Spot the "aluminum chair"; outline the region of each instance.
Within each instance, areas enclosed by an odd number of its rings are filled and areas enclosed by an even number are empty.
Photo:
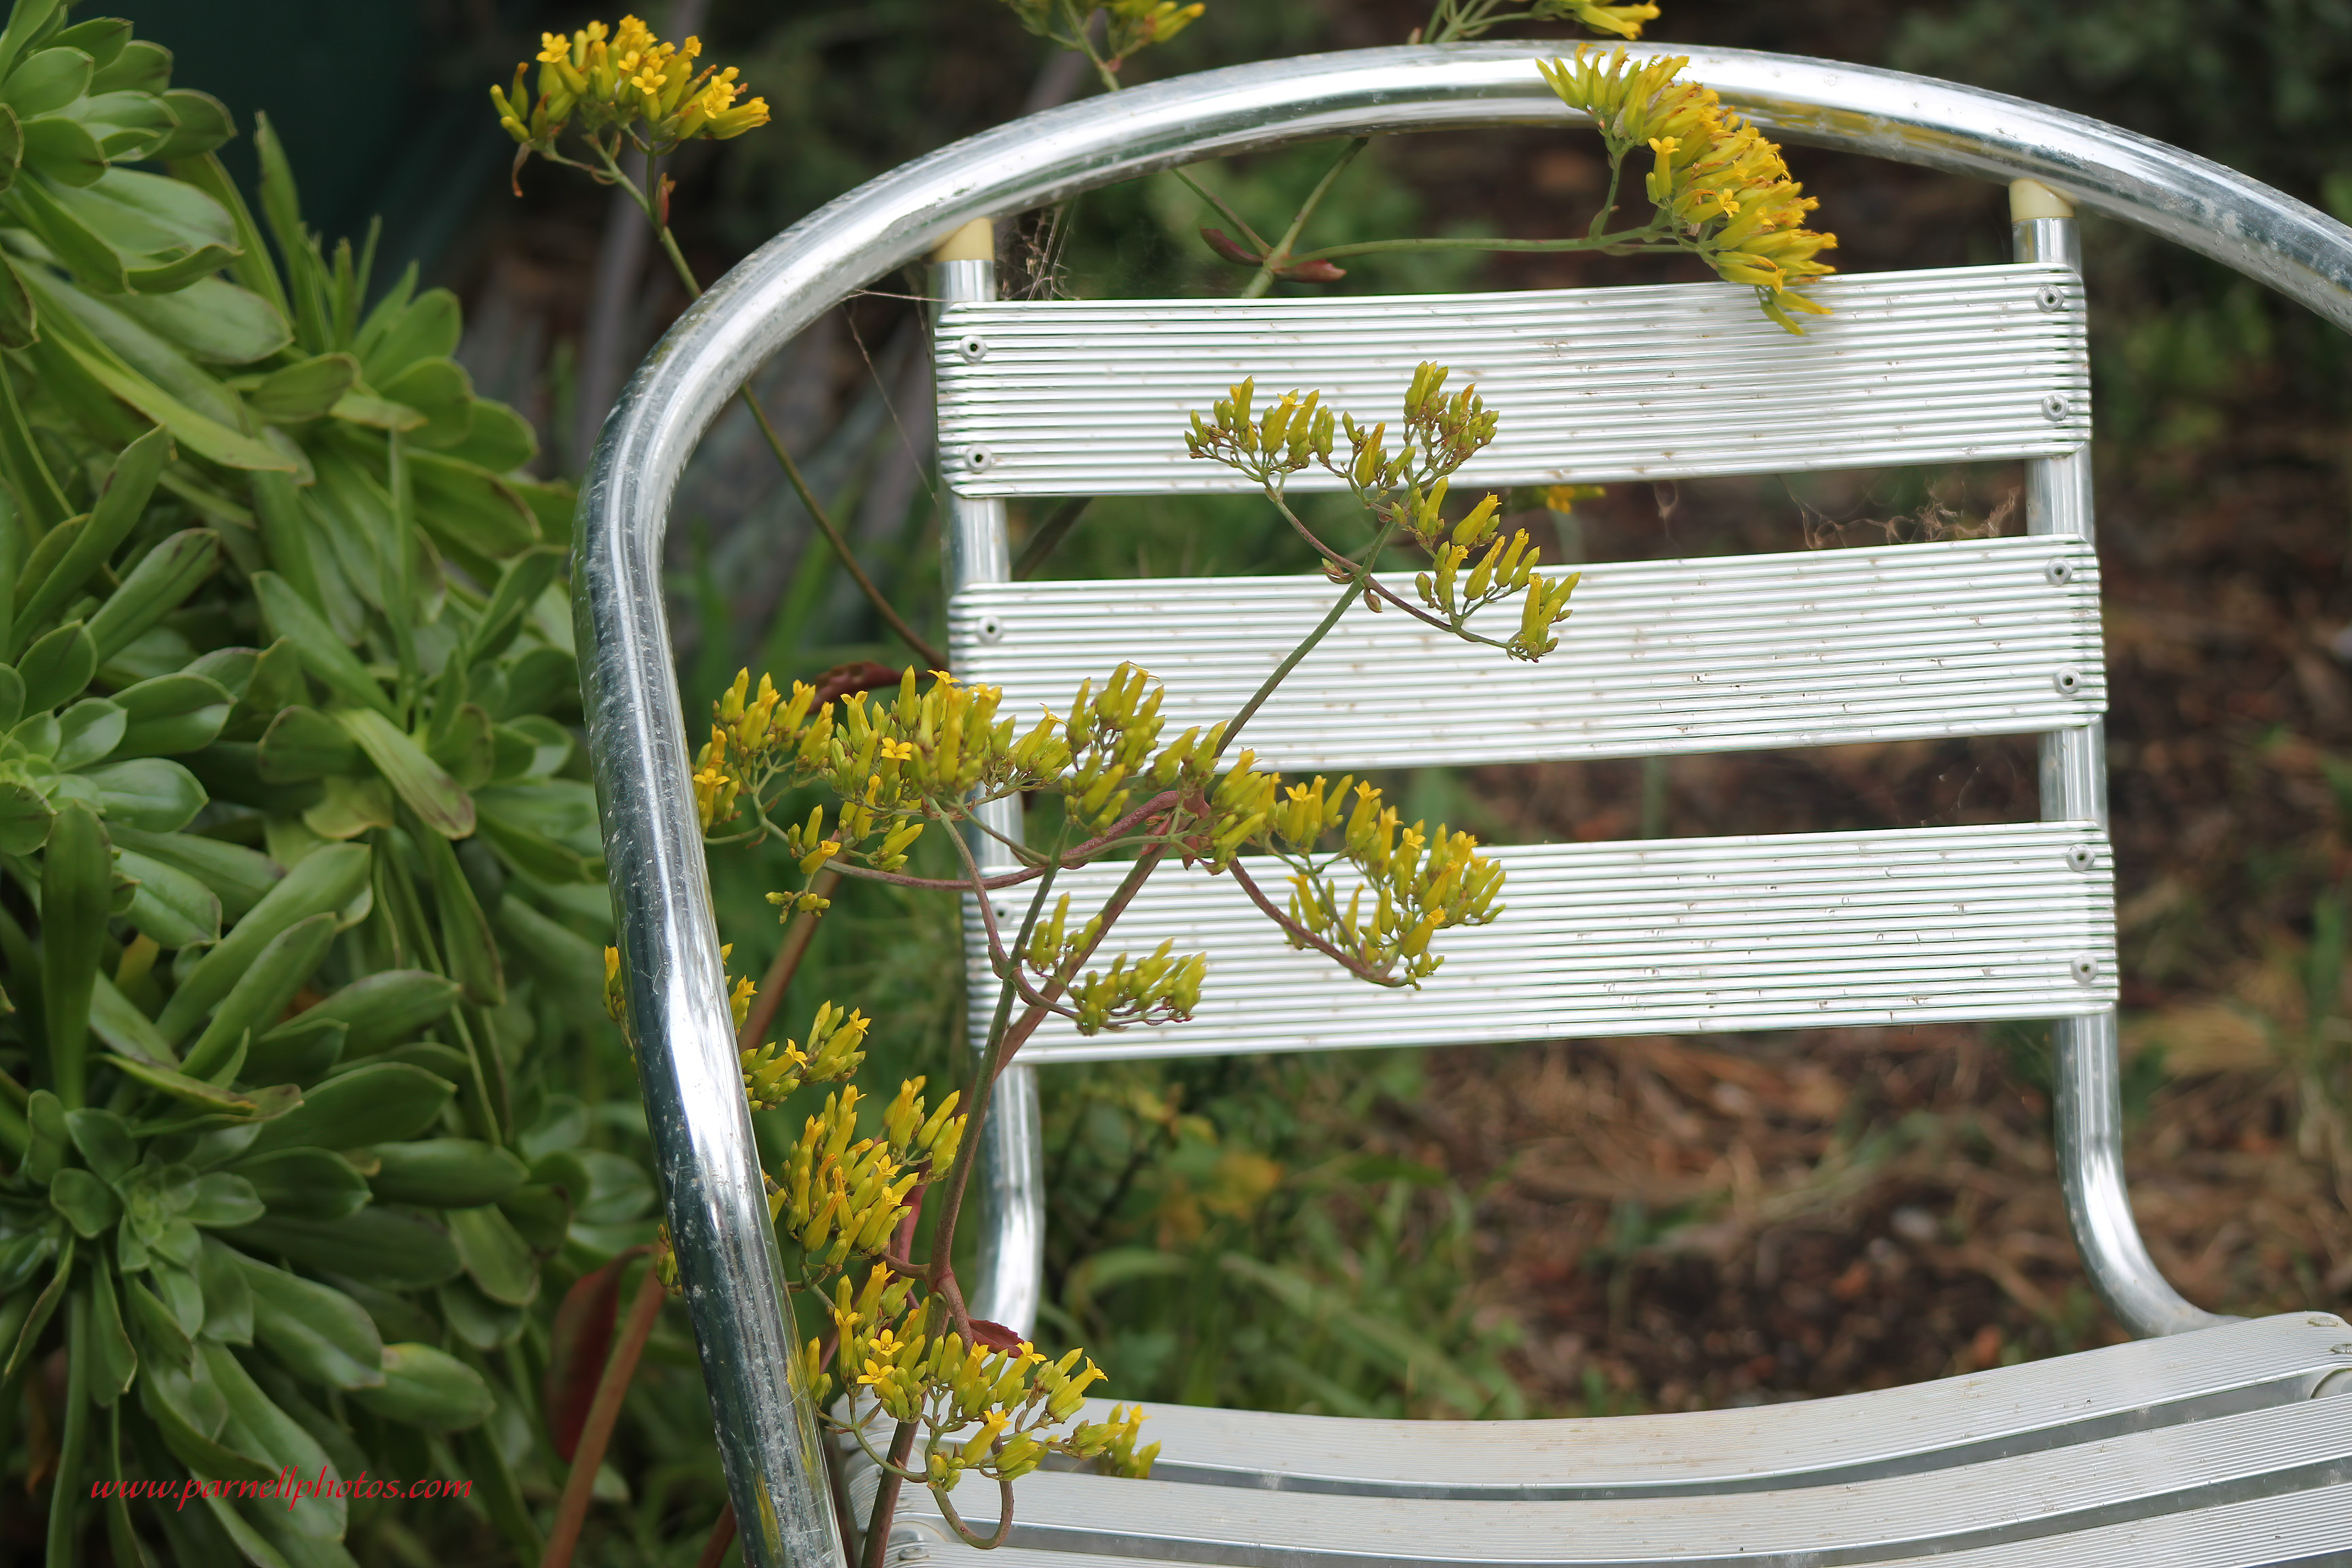
[[[1251,742],[1270,766],[1326,769],[1830,744],[1904,736],[2038,733],[2043,821],[1984,826],[1505,849],[1510,910],[1495,927],[1449,935],[1446,968],[1420,994],[1375,994],[1279,945],[1223,880],[1162,877],[1121,928],[1121,945],[1206,948],[1213,979],[1192,1023],[1108,1040],[1043,1031],[1003,1084],[986,1152],[979,1316],[1034,1323],[1044,1240],[1034,1078],[1041,1065],[1108,1057],[2015,1017],[2055,1020],[2059,1162],[2076,1239],[2095,1285],[2142,1342],[1919,1387],[1738,1412],[1514,1424],[1370,1422],[1158,1407],[1164,1458],[1150,1482],[1045,1471],[1022,1481],[1008,1568],[1077,1568],[1142,1557],[1287,1568],[1368,1562],[1513,1563],[2309,1563],[2352,1560],[2352,1329],[2320,1311],[2239,1323],[2186,1303],[2156,1271],[2133,1223],[2120,1168],[2114,930],[2076,203],[2153,228],[2352,326],[2352,231],[2249,179],[2129,132],[2009,98],[1895,73],[1738,51],[1688,48],[1693,73],[1769,133],[2017,184],[2013,266],[1834,279],[1817,287],[1837,312],[1795,341],[1758,320],[1747,290],[1716,285],[1397,300],[998,302],[984,221],[1196,158],[1367,132],[1574,121],[1533,69],[1559,46],[1514,43],[1360,51],[1202,74],[1073,105],[968,140],[855,191],[774,240],[706,295],[646,364],[607,425],[583,504],[578,582],[592,736],[649,1117],[748,1562],[817,1563],[839,1553],[741,1097],[659,590],[667,504],[692,443],[761,360],[874,276],[931,253],[953,660],[1024,710],[1128,658],[1162,678],[1175,722],[1223,713],[1329,600],[1321,578],[1011,584],[1005,498],[1240,488],[1213,465],[1184,462],[1178,429],[1234,379],[1322,388],[1334,406],[1385,415],[1418,359],[1441,358],[1503,410],[1502,436],[1464,479],[1493,485],[2006,458],[2027,462],[2024,538],[1590,568],[1559,651],[1531,668],[1422,637],[1399,616],[1352,616],[1256,721]],[[892,1560],[969,1559],[911,1489]],[[1532,717],[1463,729],[1451,711],[1473,681],[1486,710]],[[1676,369],[1673,405],[1639,401],[1663,363]],[[1612,361],[1633,342],[1654,357],[1636,374]]]

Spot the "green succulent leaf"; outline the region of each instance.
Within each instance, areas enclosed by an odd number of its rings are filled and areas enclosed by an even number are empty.
[[[352,773],[363,766],[359,747],[345,726],[310,707],[298,705],[286,708],[278,714],[259,742],[257,763],[262,779],[274,783],[298,783]]]
[[[64,1112],[68,1134],[75,1148],[79,1151],[92,1173],[110,1185],[119,1182],[139,1163],[138,1145],[127,1122],[114,1111],[100,1109],[82,1109]]]
[[[354,1400],[378,1415],[438,1434],[463,1430],[480,1425],[494,1410],[496,1401],[488,1384],[470,1367],[436,1347],[419,1343],[395,1343],[383,1346],[383,1365],[384,1383],[381,1387],[354,1391]]]
[[[175,833],[189,823],[208,801],[203,787],[185,767],[164,759],[150,757],[111,763],[84,771],[82,775],[95,790],[97,803],[110,826],[118,824],[157,833]]]
[[[120,705],[103,699],[89,698],[79,700],[58,716],[58,732],[56,745],[50,754],[53,764],[62,770],[79,770],[101,761],[115,752],[126,731],[128,720]]]
[[[113,752],[125,757],[177,753],[200,750],[218,736],[235,705],[229,693],[215,681],[182,672],[142,681],[117,692],[112,700],[126,714],[127,729]]]
[[[470,796],[415,741],[374,708],[331,710],[329,714],[363,751],[385,781],[429,830],[444,839],[468,837],[476,829],[476,815]]]
[[[286,1149],[241,1161],[231,1169],[248,1182],[272,1215],[331,1223],[355,1214],[371,1201],[371,1183],[339,1154],[312,1145]]]
[[[96,647],[89,629],[79,619],[53,630],[37,639],[16,663],[24,689],[23,703],[26,713],[38,713],[58,708],[73,699],[88,685],[97,668]]]
[[[307,1144],[342,1149],[407,1139],[431,1125],[455,1093],[450,1082],[415,1067],[395,1063],[373,1063],[331,1078],[310,1091],[299,1110],[265,1129],[252,1149],[255,1154]]]
[[[299,1378],[325,1386],[347,1390],[383,1386],[383,1347],[374,1325],[360,1305],[344,1293],[248,1258],[243,1261],[254,1302],[254,1339]]]
[[[217,896],[195,878],[176,868],[125,847],[117,851],[117,868],[139,882],[127,916],[134,927],[165,951],[173,951],[218,942],[222,932],[223,907]]]
[[[252,1184],[238,1174],[216,1172],[199,1176],[189,1185],[190,1201],[185,1215],[190,1224],[204,1228],[227,1228],[251,1223],[267,1210]]]
[[[57,1095],[47,1089],[36,1089],[28,1095],[26,1111],[30,1141],[21,1173],[36,1185],[46,1185],[62,1166],[71,1142],[67,1110]]]
[[[194,159],[210,153],[236,135],[234,118],[225,104],[210,94],[197,89],[175,88],[158,95],[174,118],[175,130],[147,155],[157,160]]]
[[[112,875],[112,853],[96,816],[76,802],[59,811],[45,847],[42,868],[42,1008],[47,1045],[49,1079],[68,1110],[79,1108],[85,1096],[89,1004],[105,942]]]
[[[223,1434],[240,1450],[257,1452],[280,1467],[291,1465],[299,1474],[313,1477],[333,1470],[330,1459],[317,1441],[268,1398],[229,1347],[205,1342],[200,1347],[200,1358],[226,1404],[228,1415]],[[318,1496],[306,1495],[291,1501],[288,1518],[300,1534],[318,1541],[341,1541],[347,1521],[343,1500],[321,1489]]]
[[[168,293],[123,295],[109,300],[110,305],[199,362],[228,365],[250,364],[277,353],[290,344],[291,333],[283,318],[261,297],[222,278],[205,277]]]
[[[325,1019],[340,1020],[349,1026],[344,1053],[352,1057],[373,1055],[414,1038],[418,1032],[445,1016],[457,1001],[461,989],[456,982],[423,970],[389,970],[363,977],[341,988],[290,1021],[289,1025]]]
[[[246,847],[199,835],[150,832],[124,826],[110,825],[110,836],[121,850],[128,850],[191,876],[218,898],[224,916],[231,921],[242,918],[281,880],[285,870],[264,854]]]
[[[462,1272],[457,1252],[446,1231],[419,1215],[373,1205],[340,1221],[327,1222],[269,1215],[234,1233],[229,1238],[244,1250],[280,1256],[306,1268],[347,1276],[393,1290],[424,1289],[442,1284]]]
[[[57,1172],[48,1185],[49,1202],[84,1240],[94,1239],[113,1226],[121,1217],[121,1203],[103,1182],[86,1169],[69,1166]]]
[[[269,374],[247,394],[247,403],[261,418],[280,422],[303,422],[329,414],[359,380],[359,363],[347,353],[336,353],[318,355]]]
[[[436,1138],[380,1144],[371,1151],[378,1167],[366,1180],[379,1201],[454,1210],[472,1209],[499,1202],[522,1184],[529,1172],[518,1156],[497,1145],[471,1139]],[[461,1256],[471,1257],[465,1229],[457,1229]]]
[[[250,1345],[254,1338],[254,1307],[247,1270],[251,1259],[212,1235],[205,1235],[194,1272],[203,1295],[199,1331],[206,1337],[224,1343]]]
[[[137,1058],[112,1052],[107,1059],[129,1076],[189,1106],[235,1122],[265,1122],[280,1119],[301,1104],[301,1091],[292,1084],[245,1090],[232,1090]]]
[[[184,1056],[184,1069],[192,1077],[213,1079],[233,1059],[242,1060],[249,1037],[267,1029],[284,1011],[297,991],[324,959],[335,935],[337,918],[333,911],[322,911],[294,922],[268,941],[236,982]]]
[[[46,841],[53,825],[54,813],[43,793],[26,780],[0,770],[0,853],[26,857],[39,849]]]
[[[29,53],[0,82],[0,98],[21,120],[53,112],[68,106],[89,90],[96,66],[90,55],[76,47],[53,46]]]
[[[110,1405],[131,1386],[139,1369],[139,1357],[125,1324],[111,1270],[101,1265],[90,1269],[92,1310],[89,1326],[94,1339],[91,1394],[100,1406]]]
[[[324,1076],[341,1058],[348,1032],[346,1026],[336,1020],[325,1019],[282,1024],[253,1040],[243,1070],[247,1078],[265,1081],[289,1081],[307,1085]]]
[[[172,535],[141,558],[123,583],[93,614],[89,627],[98,662],[107,664],[181,604],[216,570],[222,552],[220,536],[211,530],[191,529]]]
[[[221,1002],[271,941],[292,925],[313,915],[339,911],[367,886],[372,852],[362,845],[336,845],[315,850],[278,882],[185,977],[157,1017],[157,1030],[168,1040],[184,1038],[195,1024]]]

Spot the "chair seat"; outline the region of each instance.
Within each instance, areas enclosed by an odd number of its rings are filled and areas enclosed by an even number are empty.
[[[2307,1399],[2329,1377],[2352,1383],[2352,1328],[2332,1314],[2296,1312],[1912,1385],[1821,1400],[1698,1413],[1510,1422],[1372,1420],[1148,1404],[1147,1440],[1161,1443],[1155,1479],[1262,1489],[1410,1497],[1543,1500],[1736,1492],[1840,1484],[2050,1449]],[[1094,1401],[1087,1419],[1103,1419],[1109,1405]]]
[[[2352,1351],[2340,1319],[2304,1313],[1886,1392],[1743,1411],[1564,1422],[1360,1422],[1212,1411],[1157,1411],[1165,1461],[1150,1482],[1042,1470],[1018,1483],[1012,1544],[1043,1568],[1147,1559],[1257,1568],[1349,1568],[1356,1563],[1468,1563],[1541,1567],[1845,1563],[2176,1561],[2176,1548],[2204,1542],[2224,1560],[2265,1564],[2352,1550],[2352,1402],[2314,1393],[2351,1384]],[[923,1488],[907,1488],[891,1562],[963,1554]],[[992,1524],[996,1493],[974,1482],[961,1510],[973,1527]],[[2226,1556],[2266,1530],[2294,1534],[2295,1552]],[[1328,1475],[1341,1460],[1371,1464],[1371,1487]],[[852,1499],[862,1512],[873,1499],[873,1468],[852,1476]]]
[[[1933,1555],[1938,1563],[2287,1563],[2352,1550],[2352,1402],[2317,1395],[2352,1391],[2352,1344],[2342,1319],[2319,1313],[2281,1316],[1906,1388],[1781,1405],[1689,1415],[1509,1423],[1366,1421],[1159,1406],[1147,1431],[1164,1454],[1149,1482],[1048,1470],[1018,1482],[1013,1555],[992,1554],[993,1568],[1070,1568],[1143,1558],[1255,1568],[1336,1568],[1357,1563],[1570,1564],[1894,1563]],[[926,1490],[907,1489],[890,1559],[896,1564],[963,1553]],[[969,1524],[986,1529],[996,1510],[992,1489],[973,1482],[958,1500]],[[873,1495],[871,1467],[854,1466],[851,1492],[861,1515]]]

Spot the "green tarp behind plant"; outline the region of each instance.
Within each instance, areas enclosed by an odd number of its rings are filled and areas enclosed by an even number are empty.
[[[592,796],[561,714],[577,704],[561,552],[571,497],[522,475],[534,438],[511,410],[471,396],[454,297],[400,279],[368,309],[368,256],[306,234],[281,149],[258,127],[264,210],[257,223],[212,153],[234,129],[213,100],[169,86],[171,56],[114,19],[71,21],[57,0],[18,0],[0,42],[0,1455],[17,1446],[48,1500],[48,1562],[84,1561],[104,1531],[115,1562],[351,1563],[341,1542],[361,1501],[214,1497],[178,1509],[91,1499],[104,1479],[461,1475],[518,1552],[534,1541],[509,1465],[532,1444],[543,1338],[529,1319],[544,1262],[568,1247],[572,1272],[636,1240],[650,1191],[627,1162],[577,1151],[577,1106],[547,1100],[538,1065],[603,1025],[598,938],[606,917]]]

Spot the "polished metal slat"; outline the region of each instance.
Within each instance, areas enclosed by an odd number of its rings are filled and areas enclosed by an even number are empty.
[[[1036,1062],[1810,1026],[2057,1016],[2096,1012],[2116,1001],[2112,872],[2105,832],[2088,822],[2032,824],[1495,848],[1507,871],[1504,912],[1494,924],[1439,935],[1444,966],[1418,991],[1391,991],[1355,981],[1321,955],[1292,949],[1232,879],[1171,866],[1160,870],[1118,924],[1118,946],[1140,954],[1166,941],[1210,958],[1198,1011],[1187,1023],[1082,1037],[1063,1019],[1049,1020],[1022,1051]],[[997,994],[980,921],[966,918],[971,1029],[980,1038]],[[1082,913],[1099,906],[1126,868],[1109,864],[1064,875],[1056,885]],[[1253,876],[1279,902],[1288,890],[1278,865],[1250,860]],[[1021,915],[1018,890],[1005,890],[993,904],[1008,940]]]
[[[1834,1485],[2063,1447],[2306,1398],[2327,1377],[2352,1373],[2352,1331],[2335,1314],[2297,1312],[1899,1388],[1801,1403],[1686,1414],[1511,1422],[1374,1420],[1147,1405],[1150,1437],[1162,1446],[1154,1479],[1189,1484],[1471,1500],[1556,1500],[1762,1490]],[[1106,1419],[1110,1402],[1094,1401],[1087,1419]]]
[[[1532,665],[1441,632],[1396,611],[1354,606],[1253,720],[1244,739],[1265,765],[1290,769],[1433,765],[1790,747],[2048,730],[2086,724],[2105,710],[2096,559],[2086,542],[2062,536],[2030,536],[1845,550],[1598,565],[1586,569],[1558,649]],[[1079,684],[1130,660],[1161,680],[1167,735],[1231,717],[1328,610],[1338,589],[1317,576],[985,584],[957,595],[949,621],[955,665],[968,679],[1003,688],[1004,711],[1027,725],[1041,709],[1061,712]],[[1500,605],[1472,624],[1501,637],[1516,628],[1516,607]]]
[[[1015,1483],[1013,1546],[1247,1568],[1351,1568],[1372,1564],[1509,1565],[1513,1568],[1827,1568],[2011,1545],[2237,1503],[2337,1489],[2352,1479],[2352,1424],[2338,1398],[2318,1398],[2050,1451],[2001,1458],[1945,1470],[1786,1491],[1570,1501],[1463,1501],[1268,1491],[1042,1471]],[[908,1488],[900,1507],[909,1520],[938,1519],[929,1495]],[[874,1487],[870,1469],[852,1486],[854,1502]]]
[[[1330,407],[1393,423],[1415,364],[1436,354],[1503,415],[1496,442],[1463,471],[1462,483],[1495,485],[1636,479],[2061,456],[2088,440],[2090,422],[2083,289],[2071,268],[2030,264],[1831,278],[1810,289],[1835,311],[1794,337],[1760,317],[1751,289],[1722,283],[1495,294],[1290,300],[1067,300],[949,304],[935,332],[941,469],[957,493],[974,497],[1247,491],[1256,487],[1223,466],[1189,458],[1182,437],[1190,420],[1246,376],[1269,398],[1291,388],[1321,390]],[[1311,469],[1290,481],[1297,489],[1339,488],[1331,476]]]

